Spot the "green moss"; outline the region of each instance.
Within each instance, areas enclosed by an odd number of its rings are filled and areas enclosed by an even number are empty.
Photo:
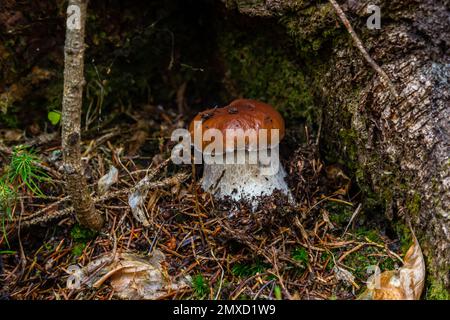
[[[382,240],[381,238],[378,230],[372,229],[370,229],[360,228],[356,230],[356,235],[360,236],[365,237],[370,240],[374,242],[381,242]]]
[[[76,241],[85,241],[90,240],[94,238],[96,234],[96,232],[89,229],[83,227],[78,224],[77,224],[72,228],[71,233],[71,237]]]
[[[247,263],[237,263],[233,265],[232,270],[232,274],[239,277],[248,277],[253,276],[259,273],[263,273],[266,269],[270,267],[267,263],[262,262],[262,261],[257,259],[257,260],[249,264]]]
[[[333,7],[329,4],[316,4],[300,10],[292,10],[291,13],[284,13],[280,21],[286,28],[287,32],[294,41],[301,56],[307,59],[318,56],[320,54],[320,50],[330,46],[336,41],[338,41],[342,32],[339,26],[334,23],[334,12]]]
[[[380,266],[381,269],[384,270],[393,270],[397,267],[398,267],[395,262],[394,259],[390,258],[386,258],[386,259],[381,261]]]
[[[338,225],[339,227],[343,228],[347,225],[350,220],[354,210],[351,206],[340,203],[332,202],[328,202],[325,206],[326,210],[330,213],[330,219],[333,223]]]
[[[395,269],[395,261],[389,257],[382,257],[375,255],[379,252],[374,247],[370,246],[366,246],[360,250],[347,256],[344,260],[345,265],[353,269],[353,274],[359,279],[363,280],[367,279],[368,275],[368,271],[370,266],[379,266],[380,270],[382,271]]]
[[[0,113],[0,124],[4,125],[4,127],[11,128],[17,128],[19,124],[19,122],[16,115],[11,113],[6,114]]]
[[[349,168],[351,169],[356,169],[356,165],[355,165],[358,159],[357,138],[358,136],[356,130],[352,129],[353,128],[347,129],[342,128],[339,132],[339,136],[344,147],[346,151],[348,158],[349,161],[347,161],[346,165],[354,168]]]
[[[426,297],[427,300],[450,300],[450,292],[443,286],[442,282],[431,279],[427,290]]]
[[[86,246],[86,243],[78,243],[73,246],[71,251],[73,256],[78,257],[82,255],[84,250]]]
[[[401,249],[403,256],[407,251],[412,244],[413,241],[411,231],[409,227],[407,225],[400,221],[393,223],[393,228],[396,233],[398,239],[400,239]]]
[[[331,271],[333,269],[334,265],[334,261],[331,256],[330,253],[326,252],[323,252],[321,255],[321,262],[324,263],[328,260],[328,262],[326,266],[326,270],[329,271]]]
[[[411,198],[407,200],[407,202],[406,207],[412,216],[416,216],[419,214],[421,206],[421,197],[419,193],[415,192]]]
[[[426,280],[425,299],[430,300],[450,300],[450,287],[446,287],[443,282],[442,278],[446,276],[450,271],[448,264],[441,267],[441,269],[437,268],[436,264],[433,263],[433,253],[429,251],[429,254],[425,255],[426,261],[426,265],[427,275]],[[434,240],[428,240],[423,242],[429,242]]]
[[[312,91],[304,73],[304,68],[299,65],[282,49],[274,44],[266,34],[257,35],[251,34],[236,34],[232,32],[222,33],[219,39],[219,48],[227,70],[226,81],[231,83],[233,88],[228,90],[233,94],[232,90],[245,97],[264,101],[273,105],[281,112],[287,121],[300,118],[312,123],[318,119],[317,114],[318,110],[314,106]]]
[[[207,295],[209,291],[209,283],[207,279],[201,274],[196,274],[192,279],[192,286],[194,294],[197,299],[204,299]]]
[[[300,247],[293,250],[291,255],[293,259],[305,265],[307,264],[309,260],[308,253],[305,248],[301,247]]]

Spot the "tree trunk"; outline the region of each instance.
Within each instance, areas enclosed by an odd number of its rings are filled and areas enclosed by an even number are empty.
[[[81,116],[83,93],[83,88],[85,83],[84,76],[85,27],[86,15],[86,0],[70,0],[69,2],[65,45],[64,88],[62,112],[62,145],[64,160],[64,168],[66,176],[66,190],[71,199],[72,204],[75,210],[76,216],[80,224],[92,229],[99,230],[103,224],[103,218],[96,210],[89,192],[82,168],[80,148],[80,136]]]
[[[450,69],[450,36],[449,1],[413,0],[371,1],[381,8],[381,30],[370,30],[365,26],[369,15],[366,10],[367,3],[351,0],[339,2],[370,55],[388,75],[400,96],[396,100],[380,77],[364,59],[349,36],[347,42],[332,42],[327,61],[328,72],[315,77],[314,85],[320,90],[323,112],[322,145],[333,146],[344,152],[357,163],[361,183],[365,182],[385,201],[388,218],[396,215],[411,221],[427,258],[429,277],[433,285],[450,289]],[[326,2],[313,5],[306,1],[283,1],[275,0],[257,1],[224,1],[228,8],[237,8],[241,13],[252,16],[276,18],[288,28],[286,21],[293,21],[292,16],[297,14],[298,32],[293,35],[294,39],[304,37],[306,33],[320,36],[325,33],[316,31],[336,28],[336,23],[342,25],[331,5]],[[324,11],[327,16],[335,19],[323,19]]]

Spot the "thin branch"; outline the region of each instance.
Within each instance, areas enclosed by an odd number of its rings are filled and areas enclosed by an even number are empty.
[[[62,108],[62,147],[66,180],[66,191],[71,200],[78,221],[83,225],[92,229],[99,230],[103,227],[104,219],[96,210],[88,189],[87,183],[82,170],[80,145],[81,135],[81,115],[83,95],[83,88],[85,83],[84,70],[85,30],[87,0],[69,0],[65,45],[64,50],[65,55],[64,78],[64,88]]]
[[[51,204],[47,207],[34,214],[28,218],[29,217],[22,218],[22,227],[29,227],[37,224],[51,221],[57,219],[70,216],[74,211],[74,207],[69,207],[62,210],[46,213],[49,209],[54,207],[69,199],[65,197]],[[147,180],[145,184],[145,188],[152,189],[164,188],[164,187],[176,185],[183,182],[188,178],[188,174],[184,173],[180,173],[162,180],[152,182]],[[128,194],[136,188],[134,187],[131,188],[112,192],[106,194],[99,197],[93,198],[93,203],[97,204],[114,198]]]
[[[387,86],[396,99],[398,98],[398,94],[396,89],[389,77],[381,67],[373,60],[364,47],[362,42],[354,30],[345,14],[339,5],[335,0],[328,0],[333,6],[337,14],[351,36],[356,46],[359,50],[365,59],[378,74],[381,78],[384,85]]]

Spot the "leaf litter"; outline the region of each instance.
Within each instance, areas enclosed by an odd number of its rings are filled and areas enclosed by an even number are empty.
[[[294,149],[288,146],[282,155],[288,172],[288,182],[296,201],[295,206],[281,195],[266,197],[255,211],[248,204],[217,201],[199,188],[198,180],[201,175],[201,166],[176,166],[167,161],[174,143],[168,138],[173,130],[184,126],[190,118],[182,119],[174,112],[167,112],[157,107],[147,106],[145,112],[126,118],[129,123],[111,121],[109,125],[86,132],[82,144],[86,175],[92,188],[98,187],[93,199],[97,209],[104,214],[107,222],[102,232],[77,239],[72,238],[70,234],[76,223],[68,200],[63,191],[64,182],[58,171],[59,159],[41,163],[53,182],[39,185],[46,198],[34,198],[22,193],[19,200],[23,204],[11,206],[11,218],[0,244],[1,250],[11,252],[2,256],[2,295],[10,299],[199,299],[236,299],[240,298],[261,299],[354,299],[360,295],[369,276],[365,269],[371,265],[379,265],[383,272],[395,272],[409,291],[391,297],[419,297],[423,287],[422,277],[424,270],[416,245],[405,257],[402,272],[394,268],[399,261],[398,240],[377,232],[378,236],[375,240],[357,230],[377,226],[363,225],[364,210],[360,206],[361,200],[344,169],[325,163],[320,157],[317,144],[309,142],[313,137]],[[42,159],[49,159],[60,150],[57,134],[51,138],[26,140],[22,137],[20,143],[34,146]],[[104,263],[79,289],[67,285],[69,267],[80,266],[84,273],[99,261]],[[145,131],[147,136],[139,140],[132,153],[125,155],[121,152],[138,132]],[[188,279],[202,278],[202,294],[198,296],[194,282]],[[1,145],[2,157],[7,158],[10,150],[8,145]],[[19,242],[23,247],[25,259],[20,263]],[[103,169],[107,164],[111,168],[105,176]],[[145,119],[138,124],[131,119]],[[375,298],[383,294],[370,293]],[[142,127],[147,119],[148,127]]]

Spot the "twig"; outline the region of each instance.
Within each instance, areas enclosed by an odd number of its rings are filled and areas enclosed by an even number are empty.
[[[23,275],[25,271],[27,260],[23,246],[21,239],[21,218],[25,210],[24,211],[24,206],[23,201],[24,200],[20,199],[20,203],[21,211],[19,217],[18,229],[17,233],[19,246],[20,252],[20,258],[21,268],[22,266],[21,274]]]
[[[47,222],[56,219],[68,216],[74,212],[74,207],[69,207],[59,211],[53,212],[48,215],[42,215],[51,207],[53,207],[69,199],[65,197],[51,204],[47,207],[39,211],[34,214],[29,218],[27,217],[22,220],[22,227],[29,227],[43,222]],[[159,181],[151,182],[146,180],[145,187],[149,189],[156,189],[165,187],[180,183],[188,178],[188,174],[185,173],[181,173],[174,176]],[[112,199],[118,196],[124,195],[129,193],[131,189],[125,189],[106,194],[100,197],[93,198],[93,202],[96,204],[104,201]]]
[[[338,262],[342,262],[346,257],[352,253],[353,253],[359,250],[367,244],[363,243],[360,243],[351,249],[347,251],[343,254],[342,254],[338,260]]]
[[[275,273],[273,273],[278,279],[281,286],[282,287],[287,299],[292,300],[293,300],[293,298],[291,294],[289,292],[287,288],[284,283],[284,281],[280,274],[279,268],[277,264],[277,258],[276,251],[274,247],[272,247],[273,258],[273,264],[275,271]]]
[[[357,207],[353,214],[352,215],[341,237],[343,237],[346,233],[349,227],[352,223],[355,218],[359,213],[361,210],[362,206],[361,202]]]
[[[52,175],[56,178],[58,179],[62,179],[62,175],[57,171],[47,166],[46,166],[39,162],[35,161],[32,163],[37,167],[45,171],[46,171]],[[62,183],[64,183],[63,181]]]
[[[83,92],[83,87],[85,83],[84,72],[85,29],[87,0],[69,0],[68,13],[65,44],[64,49],[65,62],[64,69],[64,85],[62,107],[62,149],[66,183],[65,188],[67,193],[70,197],[78,220],[81,224],[91,229],[98,230],[102,228],[105,219],[96,210],[88,189],[87,183],[82,171],[80,143],[81,137],[81,115]],[[73,19],[75,19],[76,25],[71,25]]]
[[[381,78],[384,85],[388,87],[395,98],[398,98],[398,94],[393,84],[388,76],[382,68],[373,60],[364,47],[361,40],[355,32],[345,14],[339,5],[335,0],[328,0],[333,6],[340,19],[350,34],[354,41],[356,46],[359,50],[365,59],[378,74]]]
[[[27,222],[43,215],[44,213],[52,208],[57,206],[65,201],[66,201],[70,198],[68,197],[64,197],[54,202],[42,209],[32,214],[22,218],[22,223],[27,223]]]
[[[68,208],[58,211],[52,212],[51,214],[39,216],[29,220],[22,222],[22,226],[20,227],[29,227],[35,225],[53,220],[60,218],[66,217],[72,214],[74,211],[73,207],[68,207]]]
[[[139,186],[149,189],[154,189],[161,188],[172,185],[175,185],[184,181],[188,178],[188,174],[184,173],[180,173],[162,180],[153,182],[147,180]],[[137,187],[131,187],[133,188],[121,190],[106,194],[100,197],[94,198],[95,203],[111,199],[121,195],[127,194],[131,192]]]
[[[262,285],[261,287],[258,291],[253,298],[253,300],[257,300],[258,298],[261,294],[264,289],[270,285],[270,284],[275,283],[275,280],[273,279],[269,281]]]
[[[211,249],[211,254],[214,259],[217,263],[221,270],[221,276],[220,280],[219,287],[215,296],[214,300],[218,300],[219,298],[222,287],[224,275],[225,272],[223,267],[217,259],[215,255],[214,254],[212,247]]]

